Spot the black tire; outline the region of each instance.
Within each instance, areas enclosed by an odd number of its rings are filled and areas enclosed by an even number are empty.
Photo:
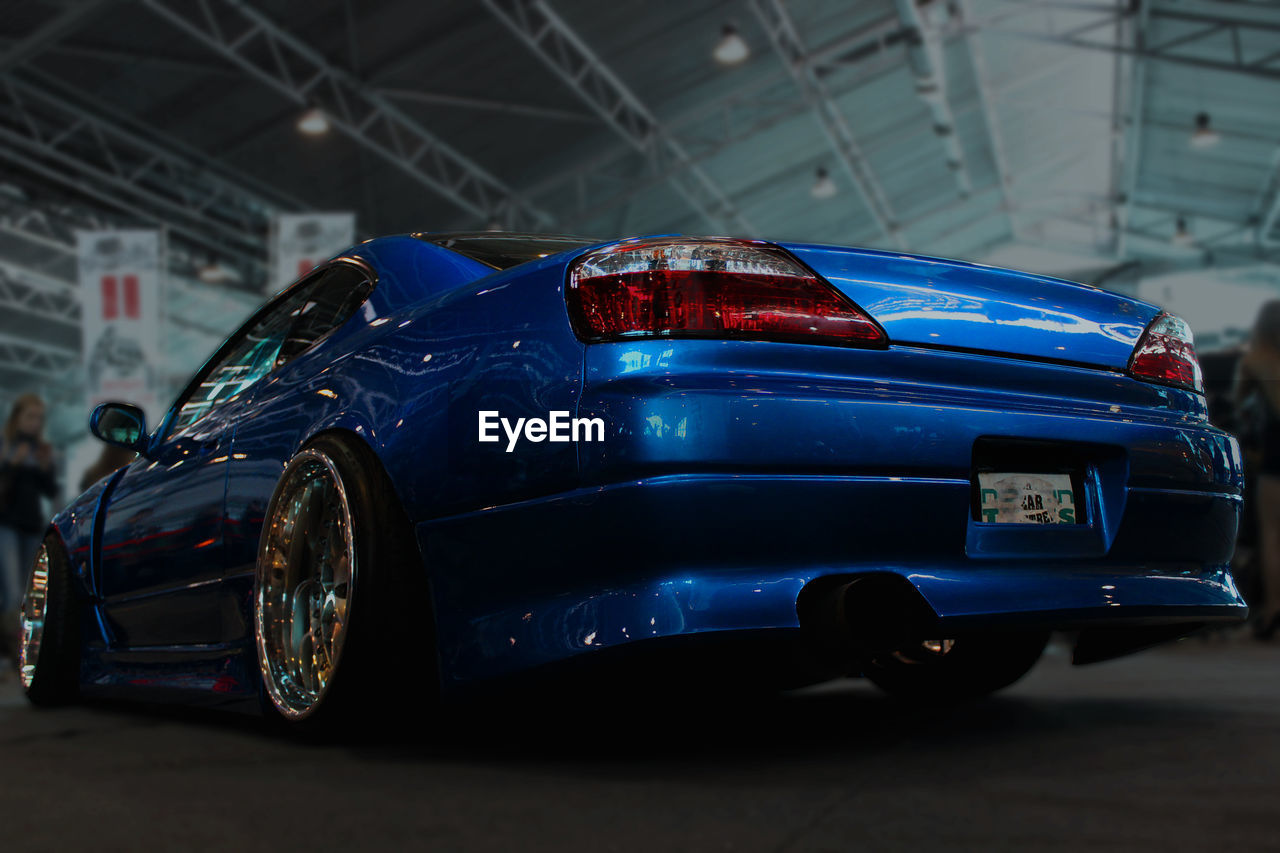
[[[330,433],[313,439],[286,468],[264,518],[263,544],[281,500],[291,467],[309,451],[323,455],[336,470],[350,515],[351,539],[358,569],[350,582],[347,625],[333,673],[313,709],[298,717],[274,699],[263,662],[263,643],[256,631],[255,640],[264,687],[262,704],[267,715],[285,721],[302,733],[325,732],[376,716],[383,722],[419,717],[435,706],[439,690],[432,601],[411,525],[380,462],[363,441]],[[257,625],[264,549],[260,544],[254,602]]]
[[[24,584],[24,604],[20,627],[20,675],[27,698],[34,705],[48,707],[74,702],[78,697],[81,657],[81,635],[83,608],[83,596],[71,572],[70,564],[60,538],[50,533],[42,543]],[[31,652],[28,642],[29,617],[38,616],[29,595],[35,573],[41,567],[41,559],[47,559],[47,580],[43,613],[43,625],[38,646],[34,653],[34,662],[26,659]]]
[[[863,667],[863,674],[879,687],[894,697],[907,700],[946,703],[981,697],[1011,685],[1030,671],[1042,654],[1048,639],[1048,632],[1008,632],[958,637],[945,653],[932,652],[923,645],[905,650],[873,654]]]

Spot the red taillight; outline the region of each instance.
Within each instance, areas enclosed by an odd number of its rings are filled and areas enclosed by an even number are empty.
[[[1137,345],[1129,365],[1129,373],[1137,378],[1185,388],[1200,393],[1204,393],[1202,372],[1194,350],[1192,333],[1185,321],[1173,315],[1161,314],[1155,318],[1147,328]]]
[[[571,321],[578,338],[591,342],[653,336],[731,338],[861,346],[883,346],[887,340],[879,325],[835,289],[776,247],[749,241],[706,238],[662,238],[614,245],[579,258],[571,268],[566,294]]]

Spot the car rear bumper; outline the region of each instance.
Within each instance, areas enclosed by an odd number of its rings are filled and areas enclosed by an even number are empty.
[[[1075,628],[1198,625],[1242,620],[1248,611],[1228,571],[1240,497],[1221,493],[1132,491],[1125,500],[1106,552],[1051,556],[1032,547],[1029,553],[967,554],[972,526],[968,480],[931,477],[733,474],[695,474],[643,478],[427,522],[417,528],[435,598],[442,669],[447,686],[474,682],[645,639],[801,627],[796,601],[807,584],[822,578],[891,574],[906,580],[934,612],[937,631],[956,632],[1005,628]],[[1033,528],[1023,533],[1053,536],[1053,529]]]
[[[469,682],[644,639],[798,628],[797,598],[814,580],[884,574],[903,579],[928,606],[935,631],[957,631],[1001,627],[1169,626],[1241,619],[1247,611],[1228,571],[1241,504],[1241,458],[1235,439],[1207,424],[1201,396],[1135,380],[1115,371],[909,346],[875,350],[753,342],[649,339],[588,346],[577,416],[603,420],[604,439],[576,445],[582,489],[431,521],[418,529],[436,600],[445,681]],[[976,470],[1021,471],[1041,454],[1071,467],[1081,484],[1081,523],[1040,526],[980,523],[974,507]]]

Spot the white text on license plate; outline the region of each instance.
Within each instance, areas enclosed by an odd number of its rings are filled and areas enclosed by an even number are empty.
[[[980,521],[992,523],[1038,524],[1073,524],[1077,522],[1076,508],[1070,474],[979,472],[980,508]]]

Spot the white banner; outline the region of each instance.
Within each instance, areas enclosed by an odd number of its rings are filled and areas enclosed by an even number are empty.
[[[79,277],[82,296],[82,333],[87,395],[90,407],[109,400],[129,402],[142,407],[152,425],[161,413],[160,393],[163,358],[161,339],[163,250],[161,233],[155,230],[76,231]]]
[[[273,219],[270,244],[270,274],[269,288],[274,292],[294,282],[319,264],[352,245],[355,240],[355,214],[351,212],[332,213],[280,214]]]

